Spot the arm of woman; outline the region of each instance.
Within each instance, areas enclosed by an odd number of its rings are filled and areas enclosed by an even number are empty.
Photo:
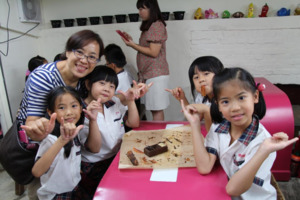
[[[162,45],[159,43],[155,43],[151,42],[149,46],[150,47],[145,47],[135,43],[136,42],[133,42],[132,38],[128,33],[124,32],[123,33],[126,37],[129,40],[127,40],[122,37],[121,38],[127,46],[128,46],[143,54],[154,58],[158,56]]]
[[[33,140],[36,141],[41,141],[54,129],[56,117],[56,114],[52,114],[49,120],[43,117],[33,116],[29,116],[27,117],[25,125],[22,125],[21,128],[25,130],[27,135]]]
[[[147,47],[141,46],[133,42],[128,42],[128,44],[127,45],[131,47],[141,53],[148,56],[155,58],[158,56],[162,45],[159,43],[150,43],[149,47]]]
[[[36,141],[40,141],[44,139],[47,135],[46,132],[49,121],[49,120],[44,117],[34,116],[28,116],[26,120],[26,121],[25,125],[31,128],[26,129],[26,133],[32,140]]]
[[[226,187],[226,189],[227,193],[231,196],[239,196],[250,188],[253,182],[255,176],[265,160],[266,160],[270,153],[282,149],[298,140],[298,138],[294,138],[290,140],[288,140],[288,136],[284,133],[277,133],[272,136],[273,137],[267,138],[265,139],[251,159],[240,169],[231,177]]]

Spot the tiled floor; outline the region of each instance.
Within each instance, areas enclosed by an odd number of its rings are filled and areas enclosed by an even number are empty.
[[[2,166],[0,166],[1,167],[0,172],[0,199],[3,200],[29,200],[27,196],[27,192],[20,196],[15,195],[15,184],[14,182],[6,172],[7,171],[2,170]]]
[[[278,184],[286,200],[299,200],[300,198],[300,178],[291,178],[290,181],[286,182],[278,182]]]
[[[0,168],[0,199],[3,200],[28,200],[26,189],[24,194],[20,196],[15,195],[15,184],[14,182],[5,171],[1,169],[1,165]],[[278,182],[278,184],[280,188],[286,199],[287,200],[298,200],[300,196],[300,178],[291,178],[291,180],[287,182]],[[295,126],[299,126],[300,128],[300,106],[293,106],[295,121]]]

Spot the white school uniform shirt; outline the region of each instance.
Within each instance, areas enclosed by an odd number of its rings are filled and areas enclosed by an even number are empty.
[[[83,147],[82,150],[82,161],[91,163],[95,163],[99,161],[105,160],[112,157],[119,151],[121,143],[122,137],[125,132],[123,118],[126,111],[126,106],[123,105],[117,97],[113,97],[111,102],[109,102],[110,106],[103,105],[104,111],[104,116],[102,113],[98,113],[97,119],[97,123],[99,127],[102,139],[102,145],[99,153],[92,153]],[[83,143],[86,141],[89,131],[89,120],[85,117],[84,127],[81,131],[79,135],[80,139]]]
[[[128,72],[125,70],[124,70],[117,74],[117,75],[119,83],[117,88],[115,92],[115,94],[118,94],[117,90],[123,90],[121,91],[126,92],[130,87],[131,89],[131,85],[133,80],[130,76]]]
[[[204,97],[200,94],[201,93],[196,92],[196,96],[194,102],[194,103],[199,104],[201,104],[203,100]]]
[[[62,148],[55,158],[53,162],[47,172],[40,177],[41,186],[37,192],[38,198],[42,200],[50,200],[54,198],[56,194],[62,194],[60,193],[70,192],[76,187],[79,182],[81,178],[80,172],[81,156],[80,151],[81,147],[78,138],[74,138],[73,143],[69,157],[65,159],[64,152],[64,148]],[[37,160],[40,157],[56,142],[58,138],[56,136],[49,134],[40,144],[36,157]]]
[[[253,117],[252,123],[245,131],[239,139],[235,141],[229,146],[231,137],[229,133],[230,127],[230,122],[226,121],[220,124],[212,124],[210,130],[205,139],[205,145],[209,153],[217,155],[224,170],[229,178],[229,179],[252,158],[257,151],[262,142],[267,138],[272,136],[259,121],[257,117]],[[269,200],[276,199],[277,197],[275,188],[271,184],[271,168],[275,160],[276,156],[276,152],[272,152],[266,159],[261,166],[256,174],[253,182],[250,188],[244,193],[239,197],[232,197],[232,199],[259,200],[257,199]]]
[[[196,104],[204,104],[210,106],[211,104],[207,99],[207,101],[203,103],[203,100],[204,98],[200,93],[196,92],[196,94],[194,102]]]

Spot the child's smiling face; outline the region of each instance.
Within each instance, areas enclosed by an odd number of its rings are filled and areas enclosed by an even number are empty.
[[[195,86],[196,91],[199,93],[201,93],[201,87],[202,85],[205,86],[205,91],[206,95],[207,95],[211,98],[213,93],[212,86],[212,80],[215,74],[213,72],[207,71],[199,71],[197,67],[195,68],[195,72],[193,76],[193,82]]]
[[[91,89],[90,94],[94,100],[98,100],[96,99],[101,98],[101,103],[104,103],[110,100],[111,100],[114,95],[116,88],[115,84],[110,82],[108,82],[104,80],[99,80],[101,81],[94,82],[92,85]]]
[[[230,80],[223,83],[220,89],[220,93],[217,100],[218,105],[219,109],[222,114],[224,118],[231,122],[231,126],[241,127],[239,128],[245,129],[249,126],[252,121],[252,116],[254,112],[254,104],[259,102],[259,94],[257,90],[254,94],[248,90],[244,88],[242,83],[238,80]]]
[[[65,119],[64,120],[64,123],[71,123],[76,124],[79,120],[81,116],[82,108],[80,104],[77,99],[72,96],[71,94],[67,93],[65,93],[57,98],[55,101],[55,105],[54,112],[57,113],[57,120],[61,125],[61,118]]]

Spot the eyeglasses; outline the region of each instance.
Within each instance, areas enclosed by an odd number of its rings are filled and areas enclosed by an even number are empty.
[[[90,63],[97,63],[101,60],[99,59],[94,56],[88,56],[84,54],[81,50],[73,50],[75,49],[72,50],[74,54],[77,58],[82,59],[87,58],[87,61]]]

